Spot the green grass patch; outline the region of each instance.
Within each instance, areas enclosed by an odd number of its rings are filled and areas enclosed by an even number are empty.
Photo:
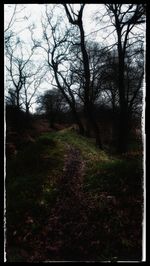
[[[41,137],[51,141],[52,139],[56,141],[60,144],[61,144],[63,148],[64,148],[68,147],[65,145],[69,145],[74,147],[80,150],[84,160],[90,161],[91,159],[94,160],[108,160],[108,156],[105,152],[100,150],[95,146],[95,142],[93,139],[87,138],[78,134],[74,131],[66,129],[54,133],[54,132],[49,134],[48,132]]]
[[[89,190],[100,191],[106,191],[115,194],[122,193],[122,189],[123,191],[127,185],[128,187],[129,188],[133,190],[131,191],[137,193],[137,189],[140,190],[142,186],[142,175],[143,171],[142,168],[142,164],[137,160],[128,161],[128,160],[115,159],[111,159],[107,161],[91,162],[87,169],[85,181],[85,189],[89,191]]]
[[[46,142],[44,137],[40,137],[35,143],[30,144],[23,149],[18,152],[17,156],[10,160],[7,160],[6,179],[6,190],[7,212],[7,219],[8,237],[12,238],[13,233],[16,229],[16,228],[20,227],[20,233],[25,230],[26,225],[24,224],[27,216],[30,215],[35,219],[40,221],[45,219],[45,217],[49,212],[49,208],[54,200],[56,195],[55,189],[57,188],[56,181],[57,177],[62,173],[63,161],[63,153],[62,146],[54,141]],[[45,191],[45,187],[47,187],[47,191]]]

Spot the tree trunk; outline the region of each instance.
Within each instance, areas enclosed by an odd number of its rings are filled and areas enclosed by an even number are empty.
[[[84,100],[85,116],[87,121],[87,125],[90,125],[95,135],[96,143],[97,146],[102,149],[102,145],[101,141],[99,128],[96,120],[94,116],[94,111],[93,104],[91,100],[92,92],[90,85],[90,75],[89,60],[85,44],[85,40],[83,27],[82,20],[80,20],[78,26],[79,24],[81,43],[81,49],[83,60],[84,69],[85,79],[84,98],[85,98]],[[90,135],[90,132],[89,133]]]
[[[128,135],[129,131],[128,124],[128,118],[127,111],[125,109],[121,108],[120,112],[119,123],[119,128],[118,145],[118,152],[120,153],[124,153],[128,151]]]
[[[128,148],[128,115],[127,104],[125,96],[124,76],[124,68],[122,64],[120,64],[119,77],[119,101],[120,105],[119,120],[119,129],[118,146],[118,150],[120,153],[124,153],[127,152]]]
[[[19,90],[17,90],[16,93],[16,102],[17,108],[19,111],[20,107],[20,97]]]
[[[86,48],[85,41],[85,37],[82,19],[84,4],[81,7],[78,14],[78,17],[75,21],[74,16],[71,16],[71,14],[66,4],[64,4],[65,9],[70,23],[78,26],[80,33],[80,44],[83,62],[84,72],[84,82],[85,80],[84,87],[84,112],[86,120],[87,125],[91,127],[95,135],[96,140],[96,144],[100,147],[102,146],[101,143],[99,131],[99,128],[96,121],[95,116],[94,118],[93,103],[91,102],[92,98],[92,90],[90,82],[90,74],[89,59],[88,54]]]
[[[29,107],[27,103],[26,105],[26,115],[28,118],[29,114]]]
[[[93,114],[93,105],[91,104],[86,104],[84,108],[85,115],[87,123],[88,126],[89,124],[89,128],[93,130],[95,136],[96,142],[96,146],[98,146],[101,150],[102,148],[102,143],[101,141],[99,128],[96,120],[95,119],[94,115]],[[90,136],[90,131],[89,134]]]
[[[119,104],[120,108],[119,117],[119,124],[118,141],[118,145],[117,149],[119,153],[123,153],[127,152],[128,148],[128,120],[127,103],[125,93],[124,71],[124,65],[125,67],[124,59],[125,55],[122,48],[121,37],[121,30],[118,29],[118,48],[119,66],[119,74],[118,78],[119,96]]]
[[[79,116],[75,108],[75,107],[72,106],[71,108],[73,116],[77,125],[78,125],[79,129],[79,134],[84,135],[85,133],[85,131],[82,123],[80,118],[79,117]]]

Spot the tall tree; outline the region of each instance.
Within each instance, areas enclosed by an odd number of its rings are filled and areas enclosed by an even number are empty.
[[[118,63],[118,84],[119,96],[120,114],[119,127],[118,150],[120,152],[126,152],[128,148],[128,108],[126,95],[125,78],[125,61],[127,54],[128,47],[135,44],[135,40],[131,42],[131,34],[135,26],[141,24],[146,21],[145,20],[145,5],[141,4],[131,4],[127,5],[119,4],[106,4],[106,7],[112,23],[115,28],[117,39]]]
[[[88,127],[92,129],[95,135],[96,140],[96,144],[101,148],[102,148],[102,143],[101,143],[99,127],[94,115],[94,108],[92,99],[91,80],[90,67],[89,62],[89,58],[86,46],[85,38],[85,34],[83,24],[83,12],[85,4],[80,4],[80,9],[76,14],[73,9],[71,5],[64,4],[64,6],[69,22],[73,25],[78,27],[80,34],[80,45],[82,56],[82,57],[84,72],[84,112],[88,126]]]

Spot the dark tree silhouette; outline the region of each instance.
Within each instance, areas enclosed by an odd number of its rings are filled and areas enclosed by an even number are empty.
[[[54,89],[45,92],[44,95],[39,96],[37,101],[39,105],[38,110],[40,111],[44,111],[48,120],[49,120],[50,125],[52,128],[55,127],[55,123],[57,122],[58,124],[61,120],[62,114],[66,112],[68,108],[68,105],[62,94],[59,89],[53,88]]]
[[[111,20],[116,32],[117,36],[117,40],[118,62],[118,78],[119,100],[120,112],[119,127],[118,150],[120,152],[126,152],[128,149],[128,108],[126,96],[125,83],[125,59],[127,55],[128,45],[129,47],[130,34],[135,26],[145,22],[145,5],[141,4],[135,4],[137,5],[129,4],[125,12],[122,10],[123,6],[122,4],[106,4],[106,7]]]
[[[89,58],[85,42],[85,36],[82,18],[83,16],[83,12],[85,4],[81,4],[80,9],[78,13],[76,13],[72,10],[71,5],[64,4],[64,8],[65,8],[68,19],[70,23],[78,27],[80,34],[80,45],[82,56],[84,72],[84,111],[87,123],[89,128],[93,128],[92,129],[94,132],[96,140],[96,144],[101,148],[102,148],[102,143],[101,143],[99,127],[95,118],[94,114],[94,110],[92,98],[91,81],[90,69],[89,64]]]

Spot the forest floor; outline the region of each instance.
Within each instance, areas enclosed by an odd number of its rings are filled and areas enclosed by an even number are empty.
[[[6,170],[6,217],[7,221],[6,242],[6,246],[7,262],[79,261],[141,261],[142,257],[143,184],[143,171],[142,150],[134,150],[122,156],[112,155],[95,147],[93,140],[80,136],[70,128],[66,128],[56,131],[40,132],[36,138],[21,147],[14,155],[7,159]]]

